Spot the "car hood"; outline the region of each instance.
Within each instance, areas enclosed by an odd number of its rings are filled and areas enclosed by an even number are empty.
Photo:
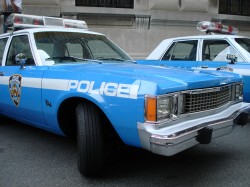
[[[240,75],[227,72],[217,71],[194,70],[190,70],[173,68],[159,67],[155,66],[134,64],[120,63],[107,63],[105,64],[93,64],[65,65],[61,65],[49,66],[49,71],[43,76],[48,77],[54,76],[53,77],[66,79],[73,80],[86,80],[98,82],[113,82],[127,84],[138,84],[142,93],[145,94],[161,94],[178,91],[185,90],[201,88],[214,87],[231,83],[241,81],[241,77]]]

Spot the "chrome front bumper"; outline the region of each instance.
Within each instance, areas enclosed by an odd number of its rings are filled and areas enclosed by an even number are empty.
[[[195,145],[200,143],[204,144],[208,143],[213,139],[230,133],[238,125],[245,125],[249,116],[250,110],[250,103],[239,103],[228,107],[224,110],[212,115],[209,115],[204,117],[193,119],[188,118],[184,120],[176,120],[173,124],[169,125],[168,122],[163,123],[158,125],[147,123],[138,123],[137,128],[138,126],[139,135],[142,147],[154,153],[166,156],[170,156],[185,150]]]

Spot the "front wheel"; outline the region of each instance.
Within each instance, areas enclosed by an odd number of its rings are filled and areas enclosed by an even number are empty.
[[[89,102],[83,102],[78,104],[76,108],[77,128],[77,134],[78,156],[78,168],[81,173],[86,176],[95,176],[99,175],[102,169],[103,165],[104,153],[103,155],[104,150],[103,145],[104,145],[103,140],[103,132],[100,120],[100,113],[97,107],[93,104]]]

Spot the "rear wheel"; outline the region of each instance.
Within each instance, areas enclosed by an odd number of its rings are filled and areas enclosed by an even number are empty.
[[[103,140],[103,132],[100,120],[100,113],[97,107],[93,104],[89,102],[84,102],[79,104],[76,108],[77,126],[77,133],[78,155],[78,168],[81,173],[86,176],[95,176],[99,175],[101,171],[103,166],[104,154],[103,155],[104,150],[103,145],[104,145]]]

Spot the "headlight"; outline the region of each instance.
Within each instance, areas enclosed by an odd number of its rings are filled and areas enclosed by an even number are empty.
[[[166,119],[170,119],[174,117],[178,114],[178,94],[176,93],[172,93],[174,94],[169,94],[157,97],[153,97],[147,96],[145,106],[146,106],[145,113],[145,117],[147,121],[153,121],[155,122]]]
[[[243,100],[243,84],[241,83],[235,83],[237,84],[233,84],[232,87],[232,100],[234,101]]]
[[[238,100],[242,100],[243,98],[243,85],[241,84],[236,84],[236,88],[235,99]]]

